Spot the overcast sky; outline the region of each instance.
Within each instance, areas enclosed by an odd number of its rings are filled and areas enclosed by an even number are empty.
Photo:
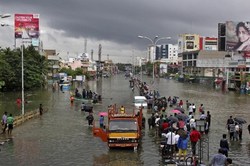
[[[98,45],[102,44],[102,60],[107,59],[107,55],[116,62],[121,62],[126,63],[132,61],[132,57],[146,57],[146,50],[151,41],[144,39],[140,39],[136,36],[142,35],[154,38],[156,35],[160,37],[169,37],[173,38],[169,41],[162,40],[157,44],[168,43],[176,44],[177,40],[178,34],[189,33],[195,33],[204,36],[217,37],[217,28],[219,22],[231,21],[250,21],[250,0],[122,0],[27,0],[0,0],[0,14],[8,13],[12,14],[12,17],[0,20],[2,22],[14,25],[14,14],[30,14],[35,13],[40,14],[40,23],[41,39],[44,45],[44,49],[56,49],[60,56],[66,57],[68,51],[71,57],[84,52],[84,40],[87,39],[87,53],[90,54],[91,50],[94,49],[94,59],[97,59],[98,49]],[[0,47],[13,47],[14,41],[14,37],[13,27],[0,27]]]

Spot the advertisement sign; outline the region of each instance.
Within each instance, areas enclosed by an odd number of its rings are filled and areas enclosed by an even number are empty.
[[[21,38],[26,39],[39,38],[39,14],[15,14],[15,38]]]
[[[194,41],[187,41],[186,44],[186,49],[194,49]]]
[[[34,46],[38,47],[39,45],[39,39],[35,38],[32,38],[32,42],[31,40],[33,46]]]
[[[226,24],[226,50],[229,51],[250,51],[250,22],[239,22],[227,21]]]

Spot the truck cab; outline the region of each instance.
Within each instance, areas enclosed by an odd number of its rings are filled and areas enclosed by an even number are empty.
[[[116,110],[116,106],[115,105],[111,107],[110,107],[108,111],[108,124],[106,128],[106,130],[99,128],[93,127],[93,135],[101,138],[103,142],[107,142],[107,143],[110,148],[117,147],[130,147],[136,149],[137,149],[138,146],[140,141],[141,136],[142,122],[142,111],[139,111],[139,114],[132,113],[132,114],[126,113],[129,112],[124,113],[120,113]]]

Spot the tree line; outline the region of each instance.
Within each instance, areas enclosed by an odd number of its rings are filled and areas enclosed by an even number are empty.
[[[13,49],[12,51],[9,47],[4,49],[0,49],[0,89],[7,91],[20,91],[22,87],[22,52],[21,48]],[[26,49],[24,46],[23,50],[24,80],[24,89],[27,90],[31,90],[35,88],[44,87],[46,83],[46,79],[48,71],[48,62],[45,56],[40,55],[38,51],[37,52],[33,46],[28,46]]]

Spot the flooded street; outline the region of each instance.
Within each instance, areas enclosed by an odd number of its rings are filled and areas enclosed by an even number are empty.
[[[148,130],[147,124],[142,141],[141,147],[136,152],[129,150],[109,150],[106,143],[104,143],[98,138],[93,137],[91,127],[89,127],[85,118],[87,114],[80,111],[81,101],[75,101],[73,105],[70,104],[70,95],[68,91],[62,92],[60,91],[52,92],[50,88],[47,90],[33,92],[29,99],[31,102],[27,104],[26,108],[32,110],[39,107],[40,102],[50,110],[39,118],[31,120],[13,129],[13,138],[2,146],[0,146],[0,165],[36,166],[37,165],[49,166],[54,165],[67,166],[71,165],[78,166],[94,166],[103,165],[107,166],[128,165],[163,165],[159,150],[158,138],[156,138],[153,130]],[[211,131],[208,136],[209,142],[210,157],[217,152],[220,140],[223,133],[228,133],[225,127],[226,122],[230,115],[243,117],[248,123],[243,126],[243,141],[230,142],[230,146],[229,157],[238,165],[250,165],[250,136],[247,130],[247,126],[250,122],[249,110],[250,96],[241,95],[231,92],[225,93],[208,87],[204,85],[190,84],[185,84],[177,82],[173,80],[157,79],[154,88],[159,91],[161,96],[177,96],[184,101],[188,100],[196,105],[197,109],[200,104],[204,104],[206,111],[210,111],[212,116]],[[89,89],[102,95],[103,99],[102,104],[98,104],[94,106],[94,111],[96,123],[98,125],[98,112],[106,111],[109,104],[125,105],[127,108],[132,108],[133,96],[138,94],[138,90],[133,92],[129,87],[129,80],[124,78],[124,75],[118,75],[111,78],[103,78],[98,81],[91,81],[86,85],[77,87],[81,91],[83,87]],[[2,113],[9,110],[16,110],[11,113],[19,114],[15,101],[17,95],[13,93],[9,93],[1,96],[0,108]],[[150,82],[150,78],[143,78],[143,81]],[[151,115],[147,114],[146,118]]]

